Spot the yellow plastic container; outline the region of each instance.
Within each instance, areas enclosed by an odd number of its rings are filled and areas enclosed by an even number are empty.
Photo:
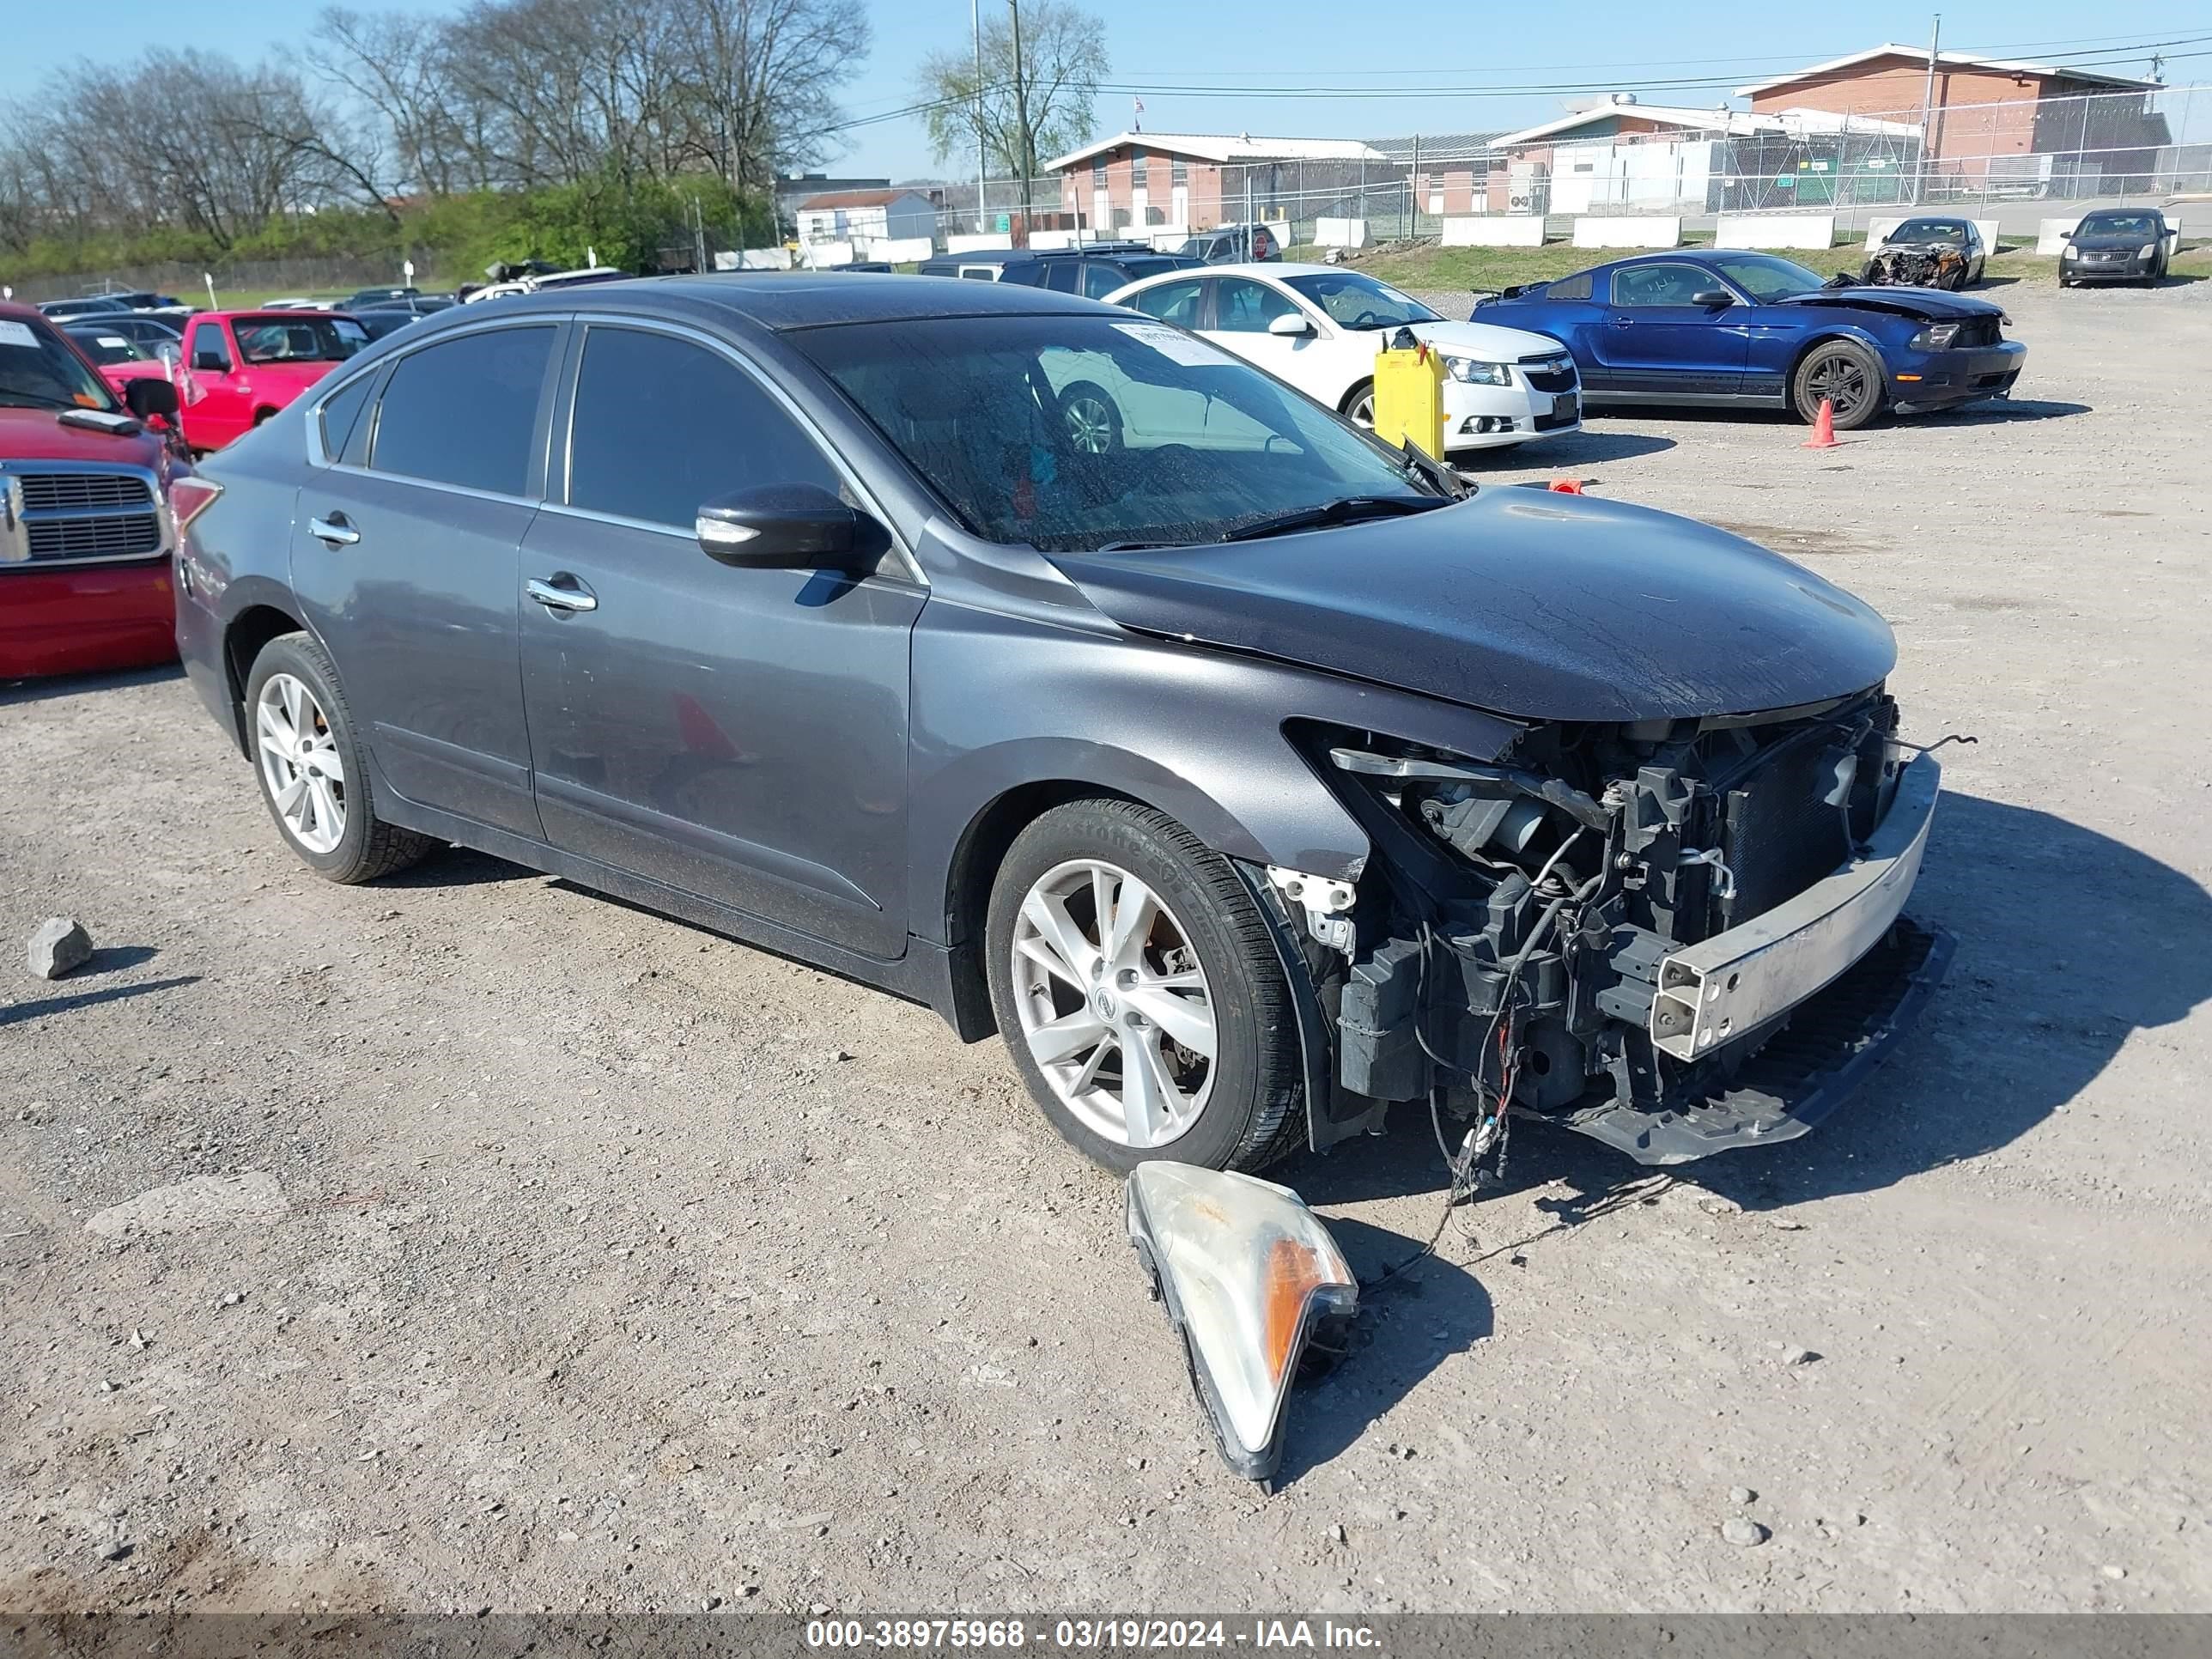
[[[1425,346],[1403,350],[1384,349],[1376,355],[1374,383],[1374,427],[1376,437],[1394,446],[1407,440],[1437,461],[1443,459],[1444,415],[1442,393],[1445,372],[1440,355]]]

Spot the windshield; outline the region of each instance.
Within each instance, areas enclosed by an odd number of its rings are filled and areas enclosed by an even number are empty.
[[[1936,219],[1916,219],[1904,222],[1885,240],[1891,244],[1920,242],[1965,242],[1967,229],[1962,222]]]
[[[1094,550],[1126,544],[1171,544],[1213,540],[1261,521],[1357,496],[1425,507],[1440,497],[1413,483],[1397,456],[1273,380],[1204,341],[1147,319],[1004,315],[830,326],[790,336],[975,534],[1051,550]]]
[[[286,362],[337,362],[349,358],[368,344],[368,334],[349,318],[280,315],[239,318],[233,325],[242,356],[249,364]]]
[[[148,360],[149,355],[124,335],[103,330],[72,330],[68,331],[76,344],[98,364],[104,365]]]
[[[42,325],[10,319],[0,319],[0,406],[74,408],[112,411],[118,407],[99,375],[55,331]]]
[[[2075,236],[2106,234],[2155,240],[2163,234],[2162,222],[2146,214],[2100,214],[2086,216],[2075,229]]]
[[[1333,321],[1348,329],[1373,330],[1443,320],[1438,313],[1405,294],[1371,277],[1351,272],[1333,272],[1285,277],[1284,282],[1301,296],[1321,307]]]
[[[1716,270],[1759,303],[1771,302],[1819,290],[1824,286],[1824,280],[1810,270],[1794,262],[1770,255],[1744,254],[1717,258],[1711,262]]]

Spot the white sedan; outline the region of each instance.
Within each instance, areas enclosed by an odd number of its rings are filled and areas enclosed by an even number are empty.
[[[1130,284],[1108,295],[1108,301],[1193,331],[1365,426],[1373,424],[1373,374],[1376,353],[1403,327],[1442,356],[1447,372],[1443,390],[1447,453],[1509,445],[1580,428],[1582,398],[1573,360],[1563,345],[1546,336],[1490,324],[1450,322],[1409,295],[1358,271],[1328,265],[1271,263],[1223,265],[1167,273]]]

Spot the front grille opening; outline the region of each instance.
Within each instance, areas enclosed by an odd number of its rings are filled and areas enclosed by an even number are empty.
[[[110,507],[144,507],[151,501],[152,491],[143,478],[126,474],[36,472],[17,475],[21,489],[21,506],[27,515],[52,511]]]
[[[160,551],[162,544],[161,521],[157,514],[149,512],[99,517],[27,521],[25,527],[32,561],[123,557]]]

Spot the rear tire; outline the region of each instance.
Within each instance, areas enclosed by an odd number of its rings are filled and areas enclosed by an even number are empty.
[[[1232,865],[1174,819],[1149,807],[1114,798],[1071,801],[1041,816],[1013,840],[994,881],[986,931],[988,979],[999,1028],[1034,1099],[1060,1136],[1102,1166],[1122,1173],[1151,1158],[1170,1158],[1213,1169],[1256,1169],[1303,1144],[1303,1063],[1294,1004],[1265,919]]]
[[[379,819],[371,799],[364,755],[334,665],[317,640],[304,631],[280,635],[264,646],[255,659],[245,689],[247,741],[264,800],[288,846],[301,861],[325,878],[345,885],[368,882],[415,864],[441,844],[434,839]]]
[[[1079,453],[1099,454],[1118,453],[1123,447],[1123,428],[1121,416],[1113,400],[1098,386],[1080,380],[1068,386],[1060,398],[1059,404],[1065,433],[1071,446]]]
[[[1832,426],[1839,431],[1861,428],[1880,413],[1884,403],[1884,374],[1879,361],[1863,347],[1850,340],[1831,339],[1816,343],[1800,362],[1792,377],[1792,401],[1801,418],[1809,423],[1816,419],[1824,398],[1832,403]]]

